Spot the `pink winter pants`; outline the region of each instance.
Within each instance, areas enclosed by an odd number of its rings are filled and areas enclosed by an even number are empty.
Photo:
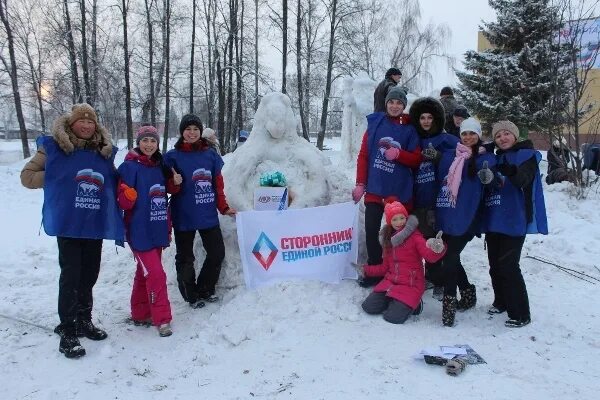
[[[133,320],[145,320],[151,318],[153,325],[158,326],[171,321],[172,317],[166,282],[166,275],[163,269],[161,260],[162,248],[155,248],[148,251],[132,251],[137,262],[137,268],[135,273],[131,298],[131,315]]]

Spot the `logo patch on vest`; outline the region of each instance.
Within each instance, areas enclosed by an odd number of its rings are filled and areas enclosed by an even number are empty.
[[[214,193],[212,185],[212,175],[211,171],[204,168],[201,168],[194,171],[192,177],[192,181],[194,182],[195,198],[195,203],[197,204],[210,203],[214,202],[215,193]]]
[[[155,184],[149,189],[150,213],[150,221],[167,221],[167,203],[165,186],[159,184]]]
[[[104,176],[100,173],[96,172],[92,169],[84,169],[77,172],[75,179],[78,183],[74,206],[76,208],[82,208],[94,210],[99,210],[101,206],[100,192],[103,190],[104,182]]]

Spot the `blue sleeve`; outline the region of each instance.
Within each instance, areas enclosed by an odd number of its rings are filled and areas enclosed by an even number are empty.
[[[408,145],[406,150],[411,151],[415,150],[416,148],[420,146],[420,140],[418,134],[416,130],[413,125],[408,125],[409,129],[409,133],[408,131],[409,136],[408,141]]]
[[[214,154],[215,159],[214,160],[214,170],[215,176],[217,176],[221,174],[222,169],[224,165],[224,162],[222,158],[216,151],[212,150]]]
[[[135,187],[136,180],[135,177],[135,172],[131,165],[129,161],[125,161],[119,166],[117,170],[120,178],[127,186],[131,187]]]

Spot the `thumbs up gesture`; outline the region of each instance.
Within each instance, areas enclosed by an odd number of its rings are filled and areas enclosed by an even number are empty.
[[[423,150],[422,151],[422,155],[425,160],[430,161],[435,161],[439,160],[440,152],[438,151],[434,148],[432,143],[430,142],[427,148]]]
[[[486,185],[492,182],[494,176],[492,172],[489,168],[488,165],[488,161],[484,161],[482,169],[477,172],[478,177],[480,180],[482,184]]]
[[[444,251],[444,244],[442,238],[443,233],[441,230],[436,234],[435,238],[431,238],[426,241],[426,246],[434,252],[438,254]]]
[[[172,166],[173,177],[173,181],[175,185],[179,185],[182,183],[182,179],[183,180],[181,175],[177,173],[177,172]]]

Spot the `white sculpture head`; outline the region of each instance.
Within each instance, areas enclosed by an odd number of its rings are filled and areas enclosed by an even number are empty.
[[[286,135],[297,136],[296,129],[296,119],[292,108],[290,98],[286,95],[278,92],[274,92],[268,94],[262,98],[254,117],[254,124],[250,138],[256,134],[260,135],[264,131],[275,139],[280,139]]]

